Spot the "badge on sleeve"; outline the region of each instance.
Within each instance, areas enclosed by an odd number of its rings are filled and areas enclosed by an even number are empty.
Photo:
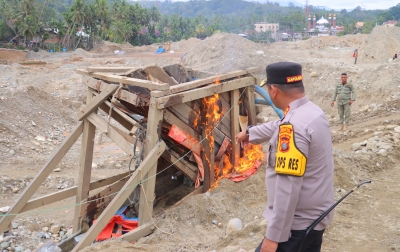
[[[276,157],[275,172],[278,174],[282,174],[296,176],[303,176],[305,172],[307,159],[303,153],[296,147],[294,139],[294,130],[292,124],[282,124],[279,129],[278,144],[277,148]]]

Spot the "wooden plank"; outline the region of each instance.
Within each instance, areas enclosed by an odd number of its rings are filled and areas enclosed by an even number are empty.
[[[199,139],[198,138],[199,136],[199,133],[197,132],[187,124],[184,122],[173,113],[168,110],[169,109],[164,109],[164,120],[170,124],[171,125],[175,124],[177,126],[195,138]]]
[[[33,195],[48,176],[56,167],[68,151],[73,145],[80,136],[83,130],[83,122],[78,122],[77,126],[73,130],[70,135],[66,137],[62,143],[58,148],[54,150],[49,160],[43,167],[36,176],[25,189],[18,198],[7,213],[7,216],[3,216],[0,222],[0,233],[4,232],[8,227],[13,219],[14,219],[16,214],[19,214],[28,201]]]
[[[75,71],[79,74],[80,74],[104,80],[111,82],[117,83],[121,83],[133,86],[137,86],[149,89],[150,90],[168,90],[170,87],[170,85],[165,83],[161,84],[155,83],[150,81],[138,79],[122,76],[118,76],[110,74],[105,73],[101,73],[95,72],[96,73],[91,73],[85,70],[79,69]]]
[[[78,120],[80,121],[88,115],[98,108],[98,106],[111,96],[118,88],[118,86],[116,85],[109,85],[106,90],[100,93],[101,94],[97,96],[90,101],[85,107],[82,114],[82,112],[81,111],[78,115]]]
[[[231,81],[223,82],[217,85],[214,84],[192,90],[170,95],[168,96],[157,98],[157,107],[160,109],[178,104],[187,102],[203,98],[217,93],[221,93],[249,86],[254,84],[254,77],[243,77],[245,78],[236,79]]]
[[[258,73],[261,71],[261,68],[257,67],[253,67],[246,69],[247,73],[251,74]]]
[[[231,91],[231,104],[233,108],[232,107],[231,114],[231,128],[232,136],[233,136],[231,140],[240,132],[239,117],[239,103],[238,105],[239,99],[239,90],[235,90]],[[231,164],[234,166],[238,166],[238,162],[240,157],[240,146],[238,142],[236,145],[236,141],[231,141],[232,143],[232,147]]]
[[[150,75],[163,83],[167,83],[171,85],[171,86],[174,85],[179,84],[165,72],[163,68],[156,66],[149,66],[145,68],[144,71],[146,74]]]
[[[91,203],[84,204],[85,208],[85,215],[88,216],[96,209],[96,213],[102,212],[110,203],[116,194],[118,192],[119,192],[129,179],[129,176],[125,176],[127,177],[122,178],[118,181],[106,187],[102,190],[89,198],[88,201]]]
[[[197,177],[197,167],[196,167],[185,160],[183,159],[179,159],[179,156],[171,150],[166,150],[162,155],[165,159],[175,166],[185,174],[193,181],[195,181]]]
[[[90,73],[97,72],[102,72],[104,73],[109,72],[120,73],[124,73],[134,68],[132,67],[87,67],[87,71]]]
[[[95,133],[96,127],[92,123],[87,120],[84,120],[84,124],[82,136],[80,158],[80,168],[79,172],[78,181],[77,192],[75,200],[76,204],[74,213],[73,226],[73,234],[79,231],[81,227],[81,221],[83,216],[84,210],[84,206],[79,203],[86,201],[89,195],[90,187],[91,172],[93,159],[94,143]],[[88,88],[86,103],[88,105],[92,104],[91,102],[95,100],[92,89]],[[97,111],[97,107],[92,111]]]
[[[132,119],[131,119],[134,123],[131,122],[132,121],[125,120],[127,119],[120,114],[121,113],[124,114],[119,109],[115,108],[114,107],[111,113],[111,117],[119,123],[125,128],[129,130],[133,129],[132,128],[136,122]],[[103,103],[98,107],[102,110],[108,115],[109,113],[110,107],[105,103]],[[118,113],[119,111],[120,113]]]
[[[136,171],[132,175],[128,181],[98,218],[96,222],[92,225],[85,235],[79,242],[72,251],[78,251],[91,244],[109,221],[114,215],[134,189],[142,180],[140,174],[144,174],[148,173],[157,162],[159,157],[161,156],[164,151],[166,146],[164,142],[162,141],[157,143],[151,151],[146,154],[148,154]]]
[[[27,202],[20,212],[21,213],[40,207],[59,201],[75,196],[77,193],[77,186],[73,187],[49,194],[42,197],[36,198]],[[128,176],[129,172],[126,172],[121,174],[110,177],[106,179],[101,179],[90,183],[89,190],[94,190],[106,186],[115,182],[123,178]]]
[[[204,138],[203,143],[204,148],[201,154],[202,160],[204,168],[203,192],[207,192],[214,183],[214,153],[213,149],[210,148],[209,143],[210,143],[208,139],[207,140],[206,135],[204,132],[203,137]]]
[[[81,226],[81,221],[83,216],[84,210],[84,205],[80,205],[82,201],[86,201],[89,195],[90,187],[90,183],[91,173],[93,158],[94,142],[95,134],[96,127],[92,123],[87,120],[84,120],[84,126],[83,130],[80,157],[80,168],[78,178],[78,182],[76,198],[75,203],[76,203],[73,222],[73,233],[77,233]]]
[[[255,90],[254,86],[248,86],[245,92],[247,99],[247,108],[246,108],[248,112],[248,119],[249,125],[256,125],[256,113],[255,104],[254,102],[255,96],[254,94]]]
[[[166,91],[152,91],[151,94],[152,97],[160,97],[168,95],[174,94],[192,89],[200,87],[206,85],[214,83],[217,79],[221,81],[241,76],[245,76],[249,73],[245,70],[237,70],[239,71],[234,71],[226,74],[208,77],[203,79],[193,81],[176,85],[170,87],[170,89]]]
[[[128,140],[126,139],[133,138],[127,134],[122,132],[118,132],[112,125],[108,125],[108,123],[99,116],[97,114],[91,113],[87,118],[90,122],[94,124],[99,130],[103,132],[107,132],[107,136],[111,139],[126,153],[131,157],[134,155],[132,147],[130,143],[133,140]]]
[[[147,222],[152,218],[153,208],[153,200],[154,196],[155,186],[157,167],[157,162],[150,168],[148,173],[142,173],[141,176],[144,181],[140,192],[139,209],[139,226]],[[155,99],[151,98],[148,115],[147,129],[146,140],[144,148],[144,157],[149,158],[151,151],[158,141],[161,136],[161,132],[163,119],[163,111],[157,108]],[[146,197],[143,196],[146,195]]]
[[[121,88],[119,92],[116,96],[117,98],[128,102],[134,105],[139,106],[146,106],[149,100],[144,97],[139,96],[132,92],[122,89]],[[104,91],[108,88],[107,87],[115,84],[109,84],[103,81],[95,79],[91,77],[85,76],[83,76],[82,80],[83,84],[98,91]]]
[[[173,64],[175,65],[164,66],[163,68],[167,74],[171,76],[179,83],[184,83],[188,81],[191,81],[191,77],[188,74],[187,70],[182,65],[178,64]]]
[[[153,221],[150,221],[127,233],[122,236],[121,237],[122,240],[127,241],[131,243],[136,241],[143,237],[144,237],[150,234],[154,231],[155,225]]]

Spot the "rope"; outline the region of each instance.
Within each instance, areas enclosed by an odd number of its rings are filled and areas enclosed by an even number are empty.
[[[188,155],[200,144],[205,140],[222,121],[229,113],[233,108],[235,104],[237,104],[244,93],[247,89],[247,87],[245,87],[238,98],[239,100],[233,103],[233,104],[224,116],[222,116],[219,122],[215,124],[214,129],[207,134],[206,134],[204,138],[197,143],[194,147],[181,157],[169,166],[154,175],[149,177],[145,179],[141,176],[142,180],[140,181],[136,184],[130,187],[127,187],[125,190],[132,189],[136,188],[139,185],[141,185],[148,180],[160,174],[173,166],[177,163],[181,161],[182,159]],[[35,211],[28,211],[23,213],[13,214],[0,214],[0,217],[12,216],[16,216],[20,214],[25,215],[33,215],[41,213],[54,211],[63,209],[70,208],[97,201],[117,194],[120,192],[125,191],[121,190],[103,197],[78,203],[67,205],[57,208],[53,208],[45,210]],[[120,82],[120,86],[114,94],[113,97],[114,98],[121,87],[121,83]],[[111,109],[113,108],[110,108],[109,116],[111,113]],[[131,175],[127,175],[125,178],[130,176]]]

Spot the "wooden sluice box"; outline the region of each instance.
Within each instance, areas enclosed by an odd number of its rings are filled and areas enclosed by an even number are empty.
[[[239,122],[241,114],[246,113],[249,125],[256,125],[256,114],[254,102],[254,85],[257,81],[253,74],[258,73],[258,68],[235,71],[215,76],[187,68],[178,64],[163,67],[151,66],[141,68],[127,67],[92,67],[77,70],[83,77],[83,82],[88,88],[86,106],[78,112],[78,124],[61,145],[52,155],[49,160],[11,208],[7,216],[3,217],[0,222],[0,232],[5,231],[15,215],[74,196],[76,204],[73,222],[73,233],[76,235],[84,231],[82,223],[89,219],[90,226],[81,240],[73,248],[73,252],[91,244],[121,206],[136,199],[135,207],[138,212],[138,227],[121,238],[131,242],[152,232],[155,227],[152,218],[155,212],[162,211],[166,207],[181,202],[185,196],[207,191],[221,175],[222,169],[227,160],[234,166],[238,164],[240,156],[240,146],[231,141],[240,130]],[[96,181],[91,180],[95,130],[113,140],[130,158],[131,162],[123,173],[104,179]],[[82,142],[77,186],[34,199],[30,198],[82,134]],[[96,222],[90,223],[94,217]]]

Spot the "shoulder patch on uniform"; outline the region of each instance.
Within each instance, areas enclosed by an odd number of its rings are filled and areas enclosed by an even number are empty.
[[[278,145],[276,156],[275,172],[278,174],[290,175],[295,176],[303,176],[305,172],[307,159],[303,153],[299,150],[295,144],[294,133],[294,129],[292,124],[283,124],[279,126]]]

